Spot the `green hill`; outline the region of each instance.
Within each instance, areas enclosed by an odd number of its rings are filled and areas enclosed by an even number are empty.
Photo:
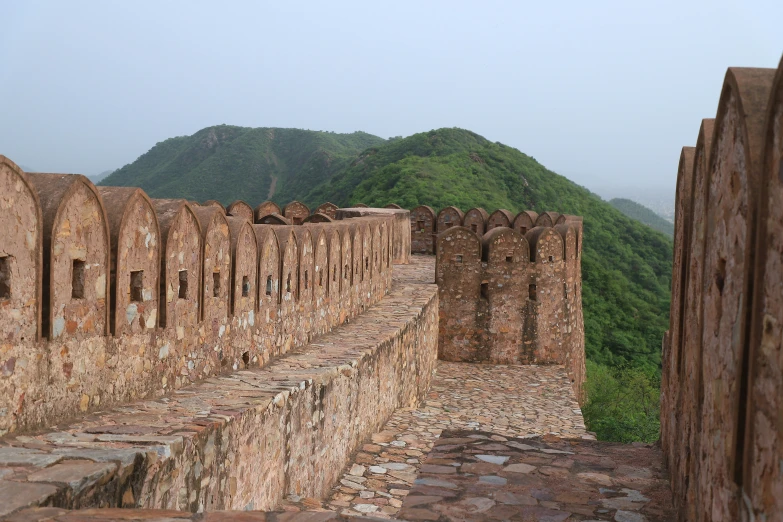
[[[395,202],[408,209],[424,203],[437,209],[453,204],[466,211],[475,205],[490,210],[506,208],[515,212],[525,209],[548,210],[584,216],[583,295],[587,356],[595,362],[615,366],[628,364],[659,368],[661,339],[668,324],[669,294],[671,278],[672,244],[669,238],[631,219],[586,189],[547,169],[532,158],[511,147],[489,141],[474,133],[459,129],[440,129],[393,141],[366,150],[346,169],[315,188],[303,199],[311,204],[330,199],[339,205],[362,202],[375,207]]]
[[[628,199],[622,198],[616,198],[609,201],[609,203],[625,215],[642,223],[672,238],[674,233],[674,225],[670,222],[660,216],[650,209],[640,204]]]
[[[359,202],[378,207],[394,201],[407,209],[423,203],[436,208],[454,204],[465,210],[477,205],[489,210],[505,208],[516,212],[523,209],[548,210],[584,216],[583,293],[587,354],[592,361],[612,366],[631,365],[659,369],[661,337],[668,324],[672,240],[626,216],[594,194],[546,168],[518,150],[461,129],[441,129],[387,141],[365,133],[338,134],[287,129],[253,129],[225,126],[206,128],[192,136],[174,138],[161,142],[131,165],[123,167],[104,180],[102,184],[139,186],[155,197],[184,197],[197,200],[216,199],[226,203],[240,198],[254,205],[269,195],[272,177],[277,179],[272,199],[281,204],[297,198],[313,206],[329,200],[340,206]]]
[[[134,162],[119,169],[101,181],[101,185],[142,187],[151,197],[181,197],[198,201],[217,199],[226,205],[237,199],[242,199],[254,206],[268,199],[284,204],[307,192],[314,186],[346,168],[363,149],[386,142],[381,138],[362,132],[341,134],[293,129],[267,128],[254,128],[221,125],[202,129],[193,135],[171,138],[157,144]]]

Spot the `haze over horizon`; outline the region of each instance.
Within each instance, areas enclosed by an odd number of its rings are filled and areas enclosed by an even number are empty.
[[[221,123],[254,127],[289,127],[340,132],[365,131],[385,138],[443,127],[462,127],[526,152],[549,168],[607,198],[659,192],[673,196],[680,147],[694,144],[700,119],[714,116],[724,72],[730,66],[776,67],[783,49],[783,38],[777,25],[783,14],[783,3],[768,1],[741,5],[723,0],[682,3],[668,0],[650,6],[611,2],[528,5],[518,2],[402,2],[380,5],[352,2],[323,4],[237,2],[219,6],[204,2],[137,2],[130,4],[87,2],[25,2],[0,5],[5,30],[0,35],[0,85],[0,152],[18,163],[42,171],[77,172],[92,175],[128,164],[160,141]]]

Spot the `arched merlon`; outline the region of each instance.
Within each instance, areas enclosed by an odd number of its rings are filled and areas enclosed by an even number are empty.
[[[276,236],[279,247],[280,259],[280,294],[281,302],[291,301],[291,303],[295,302],[298,298],[299,249],[296,238],[294,235],[292,226],[274,226],[273,231]]]
[[[487,221],[490,215],[482,208],[474,207],[466,212],[463,218],[463,226],[475,232],[480,236],[483,236],[486,231]]]
[[[247,203],[241,200],[237,200],[230,204],[226,209],[226,215],[234,217],[239,217],[244,219],[251,223],[255,222],[254,221],[254,211],[252,207]]]
[[[402,210],[402,207],[399,205],[395,203],[389,203],[391,204],[387,204],[384,208],[391,209]]]
[[[293,201],[284,206],[282,213],[284,217],[290,220],[295,225],[299,225],[310,213],[310,209],[304,203],[297,201]]]
[[[323,214],[327,216],[332,219],[335,219],[336,212],[338,208],[338,206],[330,202],[327,202],[320,205],[314,210],[313,214]]]
[[[536,227],[525,235],[530,247],[530,258],[531,262],[540,263],[544,263],[562,260],[564,253],[563,239],[559,233],[553,228],[549,227]]]
[[[556,212],[547,211],[540,214],[536,220],[535,226],[552,227],[556,224],[561,215]]]
[[[783,468],[783,380],[780,355],[783,332],[783,295],[780,290],[783,267],[783,182],[780,175],[783,162],[783,62],[782,58],[774,81],[766,116],[759,210],[759,241],[756,251],[754,307],[750,341],[750,381],[748,386],[747,417],[744,457],[743,489],[747,496],[756,520],[761,520],[763,515],[783,512],[783,494],[769,494],[771,484],[778,485]]]
[[[209,325],[214,321],[221,323],[227,320],[229,312],[230,276],[231,270],[230,235],[226,215],[213,207],[201,207],[194,210],[201,227],[202,263],[202,278],[199,292],[201,303],[201,321],[207,321]]]
[[[530,260],[530,247],[526,238],[510,228],[500,227],[490,230],[482,237],[482,260],[490,264],[509,263],[513,263],[517,266],[526,266]]]
[[[271,201],[265,201],[257,206],[254,211],[254,219],[257,223],[264,217],[270,214],[275,214],[282,215],[282,211],[280,207],[275,203]]]
[[[49,339],[64,337],[85,336],[109,333],[109,308],[107,300],[110,288],[108,268],[110,253],[108,221],[100,195],[93,184],[86,177],[79,175],[29,173],[28,178],[37,193],[41,208],[43,221],[43,242],[42,329]]]
[[[255,310],[257,306],[255,302],[258,266],[258,247],[255,233],[250,223],[243,217],[228,216],[227,218],[230,235],[231,273],[230,311],[232,315]]]
[[[563,258],[570,264],[574,262],[577,258],[576,251],[576,233],[574,227],[568,224],[561,224],[554,227],[561,237],[563,241]]]
[[[224,215],[226,214],[226,207],[220,202],[216,200],[207,200],[200,204],[199,206],[204,207],[214,207],[221,210]]]
[[[700,503],[705,513],[711,512],[715,519],[736,520],[741,518],[734,507],[731,477],[741,476],[744,421],[746,409],[744,391],[747,385],[746,360],[746,347],[753,272],[752,265],[756,225],[755,221],[761,176],[765,117],[775,73],[773,69],[730,68],[727,72],[718,107],[707,178],[708,196],[705,233],[703,321],[702,330],[710,333],[702,338],[704,392],[701,416],[701,470],[709,470],[700,477]]]
[[[512,224],[512,228],[523,235],[536,226],[535,224],[539,214],[533,211],[527,210],[518,213],[513,220]]]
[[[160,308],[160,327],[180,328],[184,337],[184,328],[195,326],[200,319],[200,307],[199,290],[202,266],[201,227],[191,205],[184,200],[162,199],[153,199],[152,203],[157,216],[161,238],[160,277],[160,290],[159,294]]]
[[[0,247],[0,302],[5,312],[0,319],[0,336],[7,342],[14,344],[27,340],[35,340],[41,337],[43,242],[43,219],[38,194],[25,173],[9,159],[0,154],[0,227],[4,232],[3,241]]]
[[[515,217],[513,213],[506,209],[498,209],[491,213],[487,220],[487,230],[499,227],[511,227]]]
[[[304,219],[302,223],[329,223],[333,221],[331,217],[323,213],[317,212],[312,214]]]
[[[160,278],[160,233],[157,215],[150,199],[142,189],[127,187],[97,187],[106,207],[109,223],[111,251],[110,265],[111,285],[110,325],[112,334],[117,336],[129,333],[144,333],[158,326]]]
[[[439,213],[438,212],[436,230],[438,234],[449,228],[455,226],[462,226],[464,215],[459,208],[452,206],[444,207]]]
[[[292,223],[290,219],[288,219],[281,215],[276,213],[272,213],[274,214],[269,214],[262,217],[257,221],[258,224],[271,225],[291,225]]]

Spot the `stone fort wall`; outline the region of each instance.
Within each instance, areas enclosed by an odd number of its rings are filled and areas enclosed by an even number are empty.
[[[421,206],[410,210],[412,252],[427,254],[435,253],[437,258],[436,279],[439,290],[440,321],[439,326],[439,358],[444,360],[498,364],[560,364],[567,368],[577,396],[581,401],[585,374],[584,329],[581,292],[582,217],[549,212],[539,215],[532,211],[523,211],[516,215],[502,208],[490,214],[477,207],[465,213],[455,207],[446,207],[436,214],[430,207]]]
[[[683,147],[678,170],[670,327],[663,340],[663,376],[661,406],[661,442],[669,471],[680,520],[778,520],[783,510],[783,293],[781,283],[783,271],[783,61],[777,69],[730,68],[726,73],[715,118],[702,120],[694,147]]]
[[[143,398],[159,397],[201,379],[246,368],[256,368],[363,312],[389,292],[393,263],[408,259],[409,223],[407,211],[394,209],[342,220],[331,219],[299,226],[255,224],[259,211],[240,201],[224,209],[217,201],[200,204],[185,201],[152,199],[137,188],[97,187],[81,175],[25,173],[6,157],[0,156],[0,347],[0,434],[33,430],[112,405]],[[301,212],[302,204],[291,205],[292,212]]]

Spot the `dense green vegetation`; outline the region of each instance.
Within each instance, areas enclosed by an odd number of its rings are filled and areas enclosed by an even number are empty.
[[[626,365],[612,368],[587,360],[587,372],[586,391],[589,398],[587,403],[582,409],[588,428],[596,433],[599,439],[621,442],[654,442],[658,440],[660,425],[659,421],[660,407],[660,373],[652,369]]]
[[[590,400],[584,409],[589,427],[607,440],[651,440],[657,437],[656,384],[660,370],[660,343],[668,322],[672,244],[670,238],[630,218],[588,190],[551,171],[518,150],[461,129],[441,129],[387,141],[361,132],[345,135],[286,129],[251,129],[221,126],[205,129],[190,137],[173,138],[160,143],[134,163],[115,172],[103,183],[141,186],[153,196],[175,196],[201,200],[214,198],[226,203],[241,198],[254,205],[267,198],[272,175],[279,180],[272,199],[281,204],[297,198],[312,206],[329,201],[341,206],[361,202],[375,207],[394,202],[408,209],[423,203],[438,209],[451,204],[466,210],[476,205],[491,211],[495,209],[553,211],[584,216],[583,277],[583,299]]]
[[[276,128],[254,128],[220,125],[203,129],[193,135],[171,138],[157,144],[134,162],[119,169],[101,181],[101,185],[142,187],[151,197],[178,197],[199,201],[217,199],[225,205],[241,198],[254,206],[270,198],[282,204],[297,198],[350,164],[363,149],[386,141],[381,138],[362,132],[347,134]]]
[[[311,204],[329,200],[340,205],[361,202],[373,206],[396,202],[407,209],[424,203],[438,209],[450,204],[466,210],[474,206],[481,206],[490,211],[500,207],[516,212],[525,209],[540,211],[550,210],[584,216],[583,295],[587,355],[592,361],[611,366],[630,365],[659,368],[661,339],[668,322],[672,243],[669,238],[629,218],[591,192],[548,170],[532,158],[511,147],[489,141],[474,133],[459,129],[440,129],[392,141],[365,151],[349,167],[313,189],[304,199]]]
[[[620,198],[614,198],[608,202],[627,216],[640,222],[672,238],[674,233],[674,224],[663,218],[650,209],[640,204],[628,199]]]

